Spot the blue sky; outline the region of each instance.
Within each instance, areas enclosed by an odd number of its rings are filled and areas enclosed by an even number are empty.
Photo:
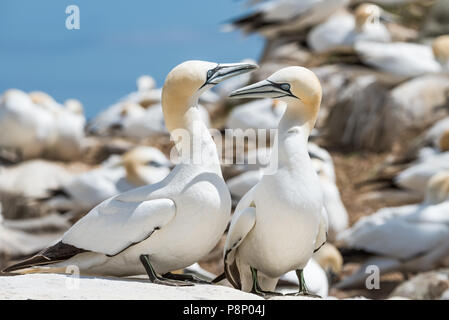
[[[109,1],[103,0],[57,0],[1,0],[0,5],[0,92],[13,87],[27,91],[40,90],[47,92],[61,102],[69,98],[77,98],[83,102],[87,116],[91,117],[114,102],[119,98],[135,89],[135,79],[142,74],[151,74],[161,86],[168,71],[180,62],[191,59],[197,59],[220,62],[231,62],[249,58],[257,59],[263,47],[263,40],[257,36],[246,37],[237,32],[225,33],[220,31],[221,23],[244,12],[243,1],[227,0],[154,1],[150,0]],[[65,27],[66,7],[75,3],[80,9],[81,29],[68,31]]]

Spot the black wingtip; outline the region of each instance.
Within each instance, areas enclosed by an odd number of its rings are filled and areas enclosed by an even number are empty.
[[[215,284],[227,278],[226,277],[226,276],[224,272],[211,281],[211,283]]]

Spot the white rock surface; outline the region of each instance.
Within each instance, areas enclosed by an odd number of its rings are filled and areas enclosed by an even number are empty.
[[[198,285],[186,287],[174,287],[158,285],[146,282],[144,279],[129,279],[85,277],[77,278],[67,275],[43,274],[31,274],[27,275],[0,277],[0,300],[5,299],[91,299],[110,300],[115,299],[138,300],[145,300],[149,299],[160,300],[199,300],[203,299],[216,300],[226,299],[235,300],[239,299],[252,300],[258,300],[263,299],[256,295],[243,292],[225,286],[209,285]]]

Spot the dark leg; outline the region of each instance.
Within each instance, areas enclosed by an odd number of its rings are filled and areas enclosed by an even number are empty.
[[[300,295],[314,297],[319,298],[323,298],[319,296],[314,294],[309,293],[309,292],[304,279],[303,271],[301,268],[300,270],[296,270],[297,278],[298,276],[299,286],[299,291],[295,293],[291,293],[286,295],[298,296]]]
[[[251,267],[252,277],[253,282],[253,286],[251,292],[252,293],[259,295],[263,297],[269,298],[271,296],[280,296],[284,295],[282,293],[267,291],[262,290],[258,284],[257,271],[255,268]]]
[[[140,255],[140,260],[144,267],[148,275],[150,282],[157,284],[172,286],[192,286],[193,284],[174,280],[166,279],[157,275],[157,274],[154,270],[150,262],[149,257],[148,255]]]
[[[186,281],[194,283],[203,284],[211,284],[211,282],[201,279],[200,278],[193,275],[187,274],[174,274],[170,272],[169,273],[163,274],[163,277],[167,279],[171,279],[181,281]]]

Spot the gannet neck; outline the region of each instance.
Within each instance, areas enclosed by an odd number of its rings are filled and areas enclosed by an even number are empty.
[[[207,127],[202,120],[200,112],[198,108],[198,94],[191,97],[181,97],[174,95],[169,95],[165,94],[163,97],[163,107],[166,124],[178,152],[178,156],[182,163],[193,165],[199,165],[204,167],[208,167],[214,171],[221,173],[220,164],[215,144]]]
[[[141,178],[141,174],[138,166],[133,163],[127,162],[123,165],[125,166],[126,174],[126,180],[133,184],[133,185],[138,186],[146,185],[147,184],[145,180]]]
[[[306,142],[315,125],[317,119],[320,106],[320,101],[316,101],[315,103],[305,104],[301,100],[297,99],[289,99],[286,110],[280,121],[278,129],[281,135],[287,134],[294,131],[299,131]]]

